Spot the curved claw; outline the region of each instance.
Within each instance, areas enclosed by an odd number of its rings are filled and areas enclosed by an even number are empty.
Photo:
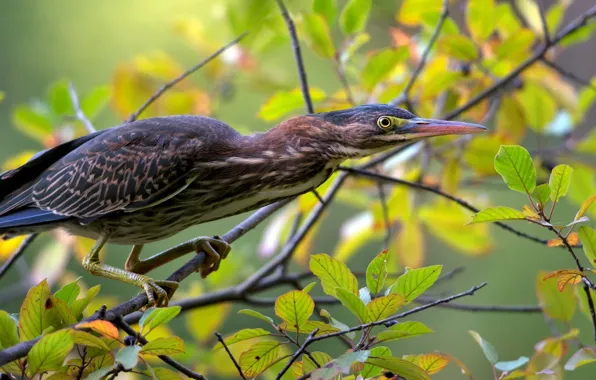
[[[218,270],[222,259],[225,259],[231,250],[231,245],[217,235],[213,237],[201,237],[195,244],[196,253],[205,252],[207,256],[205,260],[199,269],[202,278],[206,277],[211,273]]]
[[[157,307],[163,307],[167,306],[169,301],[178,287],[180,283],[173,281],[157,280],[157,281],[150,278],[147,278],[143,280],[142,279],[141,284],[148,298],[148,303]],[[167,292],[164,287],[169,289]]]

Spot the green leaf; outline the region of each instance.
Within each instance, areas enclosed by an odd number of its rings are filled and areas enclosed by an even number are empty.
[[[104,378],[112,369],[112,367],[110,366],[105,366],[107,367],[102,367],[91,373],[86,377],[86,380],[100,380]]]
[[[371,293],[375,295],[381,292],[384,286],[387,275],[387,271],[388,251],[383,251],[372,260],[368,266],[366,272],[366,280],[367,286]]]
[[[541,132],[553,119],[558,108],[555,98],[548,91],[544,86],[535,83],[529,82],[524,84],[524,88],[515,94],[522,106],[527,122],[531,128],[539,132]]]
[[[365,362],[384,369],[405,379],[412,380],[431,380],[430,376],[421,368],[413,363],[404,359],[394,357],[387,356],[383,357],[371,357]]]
[[[497,19],[495,16],[495,5],[494,0],[475,0],[470,2],[469,0],[466,15],[466,22],[471,33],[478,42],[481,42],[487,39],[492,33],[496,27]]]
[[[370,13],[372,4],[372,0],[349,0],[343,9],[341,13],[339,21],[341,29],[345,35],[351,35],[363,31],[366,26]]]
[[[342,288],[358,295],[358,283],[356,278],[344,263],[325,254],[316,254],[311,256],[309,266],[312,273],[320,279],[323,290],[327,295],[335,296],[336,292],[336,288]]]
[[[55,307],[57,301],[62,302],[54,297],[50,292],[49,285],[45,279],[30,289],[21,307],[19,315],[19,321],[21,340],[31,340],[41,335],[48,327],[59,328],[63,326],[60,316]]]
[[[108,102],[110,97],[110,87],[106,85],[107,86],[99,86],[92,89],[81,101],[80,105],[81,109],[85,115],[89,120],[95,119],[98,114],[104,109]]]
[[[296,327],[288,324],[285,322],[279,325],[282,329],[288,332],[298,332],[302,334],[308,334],[312,333],[316,329],[318,329],[316,336],[336,332],[349,328],[345,325],[344,328],[338,328],[322,321],[315,321],[309,320],[302,326],[301,326],[299,331],[297,331]]]
[[[596,362],[596,349],[588,347],[584,347],[575,352],[569,359],[565,364],[564,369],[568,371],[572,371],[576,369],[581,366],[591,363]]]
[[[469,38],[461,34],[455,35],[448,35],[441,38],[439,45],[439,50],[443,53],[453,58],[464,61],[475,61],[478,57],[478,53],[475,45]]]
[[[74,115],[74,108],[72,104],[69,89],[69,85],[67,80],[61,80],[54,83],[53,84],[49,91],[48,97],[49,103],[52,109],[53,113],[59,116]]]
[[[35,343],[27,355],[27,360],[28,366],[27,370],[30,376],[32,376],[37,373],[44,372],[50,370],[58,370],[62,365],[66,357],[74,345],[74,339],[70,331],[64,330],[43,336],[37,343]]]
[[[532,194],[536,186],[536,171],[531,157],[528,151],[524,148],[520,146],[510,145],[502,145],[497,154],[494,161],[496,171],[501,175],[503,179],[510,189],[523,193]]]
[[[569,34],[560,41],[560,46],[565,47],[584,42],[588,41],[596,31],[596,23],[591,23],[583,27],[578,28],[573,32]]]
[[[328,354],[324,352],[312,352],[311,355],[320,366],[323,366],[331,361],[332,357]],[[319,368],[310,358],[308,355],[303,355],[303,373],[309,373]]]
[[[482,210],[474,215],[471,220],[468,224],[484,222],[490,222],[506,220],[525,220],[525,216],[522,212],[509,207],[502,206],[498,206]]]
[[[323,367],[312,372],[311,380],[329,380],[334,379],[337,375],[350,373],[352,363],[357,362],[361,363],[366,361],[372,351],[357,351],[344,354],[328,363]]]
[[[79,317],[82,313],[87,307],[94,298],[96,297],[100,290],[100,285],[95,286],[90,288],[87,292],[86,296],[80,299],[75,300],[72,304],[71,309],[75,317]]]
[[[509,372],[514,370],[526,364],[529,360],[529,358],[524,356],[522,356],[517,359],[513,361],[497,362],[494,367],[501,371],[505,371]]]
[[[262,342],[258,342],[249,349],[241,354],[239,358],[239,364],[245,376],[252,377],[257,375],[267,368],[272,363],[276,360],[280,352],[280,342],[272,341],[264,341]]]
[[[562,164],[555,166],[552,171],[550,177],[549,184],[550,190],[550,197],[553,202],[558,202],[560,198],[565,196],[568,192],[570,183],[573,170],[570,166]]]
[[[300,89],[296,89],[288,92],[277,92],[263,104],[258,114],[260,118],[266,121],[274,121],[290,113],[304,108],[304,100]],[[322,90],[315,88],[310,88],[310,94],[313,101],[314,102],[320,101],[324,99],[326,95]]]
[[[152,330],[161,325],[166,323],[174,318],[179,314],[181,310],[181,306],[172,306],[165,308],[152,308],[145,312],[141,319],[140,318],[139,324],[141,327],[141,333],[145,335],[149,334]],[[145,332],[143,331],[145,328],[149,329]]]
[[[397,294],[391,294],[376,298],[366,305],[367,315],[367,322],[374,322],[382,320],[394,314],[399,308],[405,304],[405,300],[404,296]]]
[[[369,379],[374,378],[378,376],[382,373],[382,369],[376,366],[374,366],[368,363],[365,363],[363,368],[360,373],[363,379]],[[377,346],[370,350],[370,357],[374,357],[376,358],[388,356],[392,356],[391,350],[389,348],[381,346]]]
[[[336,20],[338,11],[337,6],[337,0],[314,0],[312,9],[315,13],[319,14],[324,17],[328,25],[332,25]]]
[[[19,343],[19,340],[17,330],[17,323],[6,311],[0,310],[0,348],[8,348],[13,346]]]
[[[2,101],[5,97],[5,92],[1,91],[0,92],[0,102],[2,102]]]
[[[397,64],[406,60],[409,55],[409,49],[405,46],[397,48],[390,48],[382,50],[369,57],[362,72],[362,84],[364,88],[370,91],[380,82],[388,77],[392,72]]]
[[[270,334],[269,332],[263,329],[259,328],[255,328],[251,329],[243,329],[237,332],[231,336],[223,339],[227,346],[229,346],[235,343],[264,336],[269,336]],[[218,342],[213,349],[214,352],[219,350],[223,348],[222,342]]]
[[[247,315],[255,318],[260,319],[266,322],[273,324],[274,322],[272,318],[264,315],[261,313],[254,310],[248,309],[242,309],[237,313]]]
[[[310,283],[303,288],[302,291],[307,292],[305,293],[310,293],[310,292],[314,287],[316,284],[316,282],[312,282]]]
[[[81,345],[89,347],[94,347],[106,351],[110,351],[110,349],[106,343],[101,339],[87,332],[80,330],[72,330],[71,332],[75,343]]]
[[[127,346],[122,348],[117,352],[115,357],[115,361],[123,366],[123,368],[128,370],[132,369],[136,366],[138,362],[139,354],[143,347],[135,345],[136,346]]]
[[[334,47],[329,26],[324,18],[320,14],[314,13],[304,14],[302,25],[307,42],[314,52],[323,58],[333,58],[335,54],[335,47]]]
[[[469,329],[469,332],[481,348],[485,356],[489,362],[493,365],[498,362],[498,354],[496,350],[493,345],[489,342],[485,340],[475,331]]]
[[[591,267],[596,265],[596,229],[593,229],[587,226],[583,226],[578,230],[579,238],[582,243],[584,252],[586,257],[590,263]]]
[[[298,328],[306,323],[306,322],[313,313],[315,304],[311,296],[306,292],[297,290],[293,290],[278,297],[275,303],[275,311],[276,315],[289,324],[297,327]]]
[[[367,315],[366,306],[362,300],[358,296],[347,290],[342,288],[337,288],[335,296],[350,312],[358,318],[360,322],[367,322]]]
[[[409,338],[421,335],[432,333],[433,331],[421,322],[413,321],[408,321],[396,324],[385,330],[379,333],[376,338],[376,342],[381,342],[390,341]]]
[[[80,287],[78,284],[80,277],[74,281],[65,285],[59,290],[55,293],[55,297],[65,302],[68,307],[71,307],[74,302],[77,298],[80,292]]]
[[[442,268],[440,264],[416,269],[409,269],[402,275],[398,278],[391,290],[391,293],[403,295],[406,303],[410,303],[416,298],[433,285],[440,275]]]
[[[569,322],[575,313],[577,303],[574,296],[572,287],[570,286],[565,287],[562,291],[559,290],[557,284],[557,279],[553,277],[543,280],[548,274],[547,272],[539,272],[536,281],[536,288],[539,304],[546,315],[553,319]]]
[[[549,199],[550,197],[551,190],[549,184],[543,184],[536,186],[532,194],[532,197],[542,205],[544,206]]]
[[[52,124],[48,116],[33,108],[25,105],[19,105],[13,110],[12,117],[13,122],[20,131],[41,142],[53,132]]]
[[[143,346],[140,352],[144,354],[151,355],[169,355],[183,353],[185,352],[185,348],[184,341],[180,337],[174,336],[168,337],[161,337],[153,340],[149,342]]]
[[[172,370],[167,368],[159,367],[157,368],[153,368],[153,371],[157,380],[185,380],[186,378],[178,372]]]

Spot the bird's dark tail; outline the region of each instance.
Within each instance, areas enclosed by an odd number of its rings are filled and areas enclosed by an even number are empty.
[[[0,216],[0,235],[6,234],[8,238],[17,235],[29,233],[31,230],[44,225],[49,225],[62,220],[68,219],[70,217],[55,214],[50,211],[41,210],[36,208],[23,208],[7,214]]]

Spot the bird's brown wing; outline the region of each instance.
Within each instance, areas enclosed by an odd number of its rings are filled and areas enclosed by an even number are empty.
[[[193,170],[193,162],[204,150],[209,149],[215,131],[219,128],[231,128],[224,124],[211,119],[198,117],[178,119],[171,117],[141,120],[133,124],[117,128],[79,147],[47,169],[39,178],[32,189],[32,201],[38,208],[62,215],[85,219],[92,219],[118,211],[132,211],[152,206],[170,198],[186,188],[200,174]]]

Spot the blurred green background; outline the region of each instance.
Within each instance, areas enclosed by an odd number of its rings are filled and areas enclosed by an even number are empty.
[[[173,32],[173,24],[180,16],[191,16],[203,21],[207,34],[223,42],[233,38],[233,33],[221,27],[221,7],[243,0],[96,1],[52,0],[0,1],[0,90],[7,94],[0,106],[0,163],[24,149],[38,150],[42,147],[14,129],[10,112],[15,106],[43,96],[52,82],[63,77],[71,81],[82,95],[95,86],[110,83],[116,64],[159,49],[168,52],[186,66],[204,58]],[[466,271],[439,289],[445,292],[460,292],[487,280],[489,285],[474,296],[459,301],[468,304],[521,305],[537,304],[534,288],[537,270],[549,271],[573,266],[565,250],[545,248],[491,226],[497,244],[487,256],[471,257],[455,252],[427,235],[427,264],[444,264],[445,271],[463,266]],[[475,330],[496,346],[503,360],[512,360],[521,355],[531,356],[536,342],[550,335],[549,326],[539,314],[473,313],[436,308],[414,317],[435,330],[435,334],[393,344],[394,353],[419,353],[437,350],[449,353],[461,359],[479,380],[492,376],[488,364],[467,330]],[[239,85],[230,100],[218,107],[217,117],[233,126],[238,125],[255,130],[264,130],[268,125],[256,117],[259,107],[270,94]],[[570,48],[558,59],[560,64],[580,77],[589,79],[596,74],[596,42]],[[387,27],[395,25],[394,15],[399,1],[375,0],[369,28],[375,47],[388,43]],[[192,228],[172,238],[146,247],[145,254],[156,252],[197,235],[222,234],[242,218],[238,217]],[[272,75],[287,83],[297,83],[289,40],[269,53],[267,65]],[[331,252],[335,245],[339,224],[355,212],[344,207],[332,207],[329,218],[319,234],[313,252]],[[304,48],[307,68],[311,85],[331,90],[339,87],[329,65]],[[102,284],[102,294],[117,294],[121,301],[135,294],[136,289],[87,275],[74,258],[69,262],[69,269],[83,276],[88,285]],[[1,308],[16,312],[24,294],[6,292],[28,268],[22,263],[0,282]],[[262,226],[240,240],[224,266],[240,255],[254,256],[262,230]],[[474,189],[506,200],[500,203],[519,207],[524,201],[523,197],[506,190],[504,184],[496,183]],[[382,248],[379,242],[367,247],[348,263],[353,270],[364,270],[366,264]],[[223,334],[247,325],[256,327],[257,322],[244,317],[227,318],[221,330]],[[122,265],[128,251],[127,247],[110,246],[107,257],[110,264]],[[109,107],[95,121],[96,127],[102,128],[118,124],[120,120]],[[575,325],[580,327],[582,340],[589,343],[592,330],[586,318],[577,312]],[[36,254],[49,237],[45,235],[26,253],[25,262],[35,266]],[[589,7],[592,1],[576,1],[565,16],[567,21]],[[589,365],[569,375],[569,379],[594,379]],[[182,262],[178,261],[154,272],[153,277],[164,278]],[[562,218],[574,215],[577,207],[564,204],[558,210]],[[438,379],[462,378],[455,367],[451,366]],[[309,6],[311,0],[287,1],[293,7]],[[536,227],[520,225],[523,230],[539,234]],[[184,327],[172,325],[178,333],[185,334]],[[190,281],[200,281],[198,274]],[[559,326],[563,332],[568,327]]]

